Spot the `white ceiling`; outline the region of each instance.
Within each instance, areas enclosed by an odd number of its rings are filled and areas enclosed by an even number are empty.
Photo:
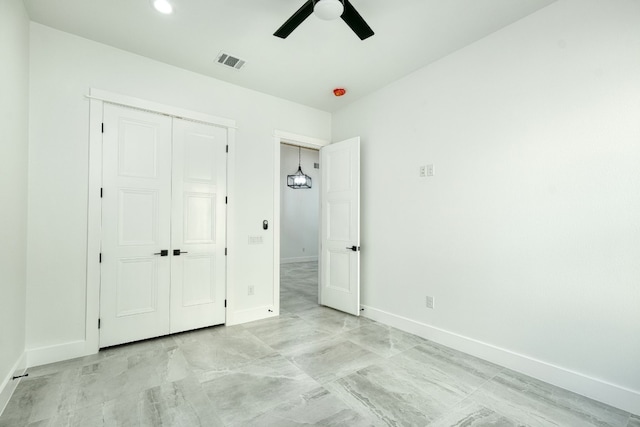
[[[323,21],[312,15],[285,40],[272,35],[306,0],[171,0],[175,11],[173,15],[161,15],[153,9],[149,0],[23,0],[33,21],[205,75],[330,112],[338,109],[420,68],[550,4],[556,0],[350,0],[376,34],[362,42],[342,20]],[[221,50],[248,61],[241,71],[218,65],[214,59]],[[341,98],[333,97],[332,89],[336,87],[345,87],[349,93]]]

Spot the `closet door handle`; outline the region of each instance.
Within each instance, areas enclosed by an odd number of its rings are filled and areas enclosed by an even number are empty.
[[[168,250],[164,249],[165,250],[162,250],[158,253],[154,253],[154,255],[167,256],[168,256]]]
[[[346,249],[349,249],[355,252],[356,251],[360,251],[360,247],[358,246],[352,246],[350,247],[346,247]]]
[[[189,252],[185,251],[182,251],[179,249],[174,249],[173,251],[173,255],[175,256],[179,256],[181,254],[185,254]]]

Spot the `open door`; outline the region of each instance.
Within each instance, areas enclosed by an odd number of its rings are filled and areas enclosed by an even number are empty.
[[[327,306],[356,316],[360,315],[360,285],[359,281],[360,251],[360,138],[357,137],[326,146],[320,149],[321,173],[321,235],[319,304]]]

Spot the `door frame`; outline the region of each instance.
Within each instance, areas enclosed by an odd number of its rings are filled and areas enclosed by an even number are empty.
[[[319,150],[323,147],[331,144],[331,142],[326,140],[297,134],[279,130],[274,130],[274,185],[273,224],[274,228],[273,237],[273,255],[274,275],[273,279],[274,305],[274,315],[278,316],[280,312],[280,244],[281,222],[280,218],[281,188],[281,143],[285,143],[311,149]],[[320,252],[318,252],[319,262],[322,262]]]
[[[99,338],[98,321],[100,313],[100,269],[102,204],[100,194],[102,186],[102,129],[104,104],[108,103],[203,123],[227,129],[228,143],[229,147],[227,161],[227,194],[228,198],[227,211],[227,249],[232,245],[235,227],[233,214],[234,204],[235,150],[235,138],[236,124],[235,120],[213,116],[208,114],[189,110],[94,88],[90,88],[88,97],[90,106],[89,111],[88,215],[87,220],[86,303],[84,354],[89,355],[99,352]],[[226,296],[227,302],[226,323],[233,323],[233,294],[235,273],[233,269],[234,263],[232,257],[235,251],[231,249],[227,258]]]

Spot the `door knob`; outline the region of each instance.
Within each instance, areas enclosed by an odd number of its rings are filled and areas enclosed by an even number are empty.
[[[158,253],[154,253],[154,255],[167,256],[168,256],[168,250],[164,249],[165,250],[162,250]]]
[[[179,256],[181,254],[185,254],[189,252],[185,251],[182,251],[179,249],[174,249],[173,251],[173,255],[175,256]]]
[[[361,247],[353,245],[355,246],[347,247],[345,248],[348,249],[349,249],[355,252],[360,251],[360,248]]]

